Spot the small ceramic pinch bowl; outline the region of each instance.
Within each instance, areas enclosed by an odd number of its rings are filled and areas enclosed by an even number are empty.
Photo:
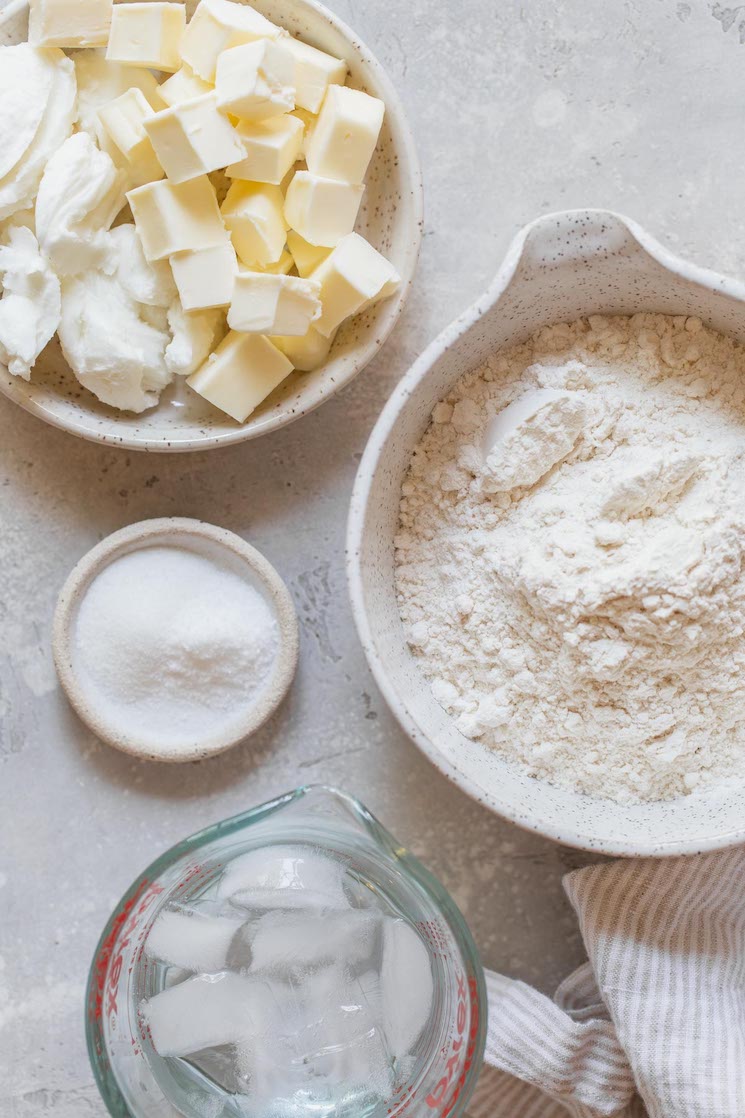
[[[79,717],[102,741],[141,759],[174,762],[202,760],[227,750],[255,733],[272,715],[287,693],[296,672],[299,647],[299,627],[292,597],[280,575],[262,554],[233,532],[190,518],[161,518],[136,523],[108,536],[85,555],[73,569],[60,593],[54,617],[52,647],[55,666],[64,691]],[[78,668],[75,647],[75,626],[81,603],[96,576],[116,559],[145,547],[180,547],[213,561],[239,576],[261,593],[275,617],[279,633],[279,646],[270,677],[254,702],[232,722],[211,736],[201,736],[171,744],[167,751],[154,750],[152,742],[121,731],[96,701],[95,689],[86,684]]]
[[[431,344],[398,385],[373,431],[363,457],[353,493],[348,532],[348,573],[355,620],[374,678],[405,731],[438,768],[465,791],[508,820],[560,842],[590,850],[626,856],[690,854],[745,842],[743,787],[656,803],[624,805],[575,793],[529,777],[479,743],[464,738],[437,702],[407,645],[396,604],[393,537],[397,530],[401,486],[413,449],[429,424],[433,407],[463,375],[482,364],[491,353],[521,343],[542,326],[593,314],[632,314],[640,311],[699,316],[711,327],[745,342],[745,285],[686,263],[668,252],[635,223],[614,213],[590,210],[560,213],[539,219],[517,235],[498,274],[484,295]]]
[[[0,363],[0,391],[29,412],[56,426],[88,440],[153,452],[204,450],[248,440],[277,429],[313,410],[358,375],[379,351],[401,314],[412,284],[422,236],[422,180],[414,142],[400,98],[381,64],[348,26],[316,0],[252,0],[251,6],[304,41],[347,61],[349,68],[348,84],[382,99],[387,109],[382,132],[366,178],[366,189],[355,229],[395,265],[402,282],[395,295],[343,323],[325,363],[310,373],[292,373],[242,425],[235,422],[191,391],[180,377],[163,394],[157,407],[138,415],[118,411],[102,404],[79,384],[68,367],[55,339],[43,352],[28,382],[13,376]],[[23,0],[0,1],[0,46],[27,40],[28,4]],[[187,14],[193,13],[197,0],[186,0]]]

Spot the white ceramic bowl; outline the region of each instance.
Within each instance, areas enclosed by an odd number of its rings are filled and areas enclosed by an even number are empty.
[[[432,408],[461,376],[481,364],[490,353],[522,342],[542,325],[596,313],[630,314],[641,311],[700,316],[714,328],[745,342],[745,286],[677,259],[629,219],[604,211],[574,211],[541,218],[518,234],[497,277],[481,298],[430,345],[397,387],[373,431],[361,463],[353,494],[348,534],[348,570],[354,616],[371,669],[382,692],[405,731],[442,772],[480,802],[523,827],[576,847],[624,855],[685,855],[745,841],[744,789],[650,804],[626,806],[577,794],[528,777],[487,749],[459,734],[453,721],[436,702],[405,641],[394,594],[392,540],[396,530],[401,484],[413,449],[429,423]]]
[[[315,408],[349,382],[372,360],[390,333],[402,311],[413,280],[422,235],[422,194],[421,175],[414,143],[400,99],[382,66],[348,26],[315,0],[252,0],[252,6],[302,39],[334,55],[345,58],[350,66],[350,84],[384,100],[387,116],[366,180],[366,190],[356,229],[393,262],[403,280],[397,294],[344,324],[325,363],[312,373],[292,374],[242,426],[203,401],[180,381],[165,392],[158,407],[140,415],[119,412],[100,403],[75,380],[54,341],[34,368],[30,382],[14,377],[0,364],[0,391],[28,411],[83,438],[134,449],[165,452],[203,450],[256,437],[285,425]],[[26,40],[28,8],[25,0],[0,1],[0,45]],[[187,0],[187,9],[192,12],[196,0]]]
[[[64,691],[77,714],[101,740],[125,752],[143,759],[170,762],[197,761],[216,755],[241,742],[259,729],[271,716],[285,697],[296,672],[299,649],[299,627],[291,594],[277,571],[260,552],[230,531],[195,519],[173,517],[153,519],[132,524],[108,536],[83,556],[73,569],[59,595],[53,623],[52,650],[56,669]],[[275,617],[279,633],[279,648],[271,677],[253,705],[247,708],[242,717],[225,729],[210,736],[184,740],[169,747],[168,752],[154,752],[150,739],[140,739],[114,725],[95,703],[95,693],[79,678],[74,651],[74,634],[79,608],[92,582],[103,569],[121,556],[152,546],[181,547],[215,562],[237,574],[261,593]]]

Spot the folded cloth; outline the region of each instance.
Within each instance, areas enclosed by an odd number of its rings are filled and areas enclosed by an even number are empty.
[[[623,861],[583,868],[564,877],[564,889],[577,914],[589,961],[564,982],[551,1000],[523,983],[487,971],[488,1027],[485,1068],[467,1112],[470,1118],[661,1118],[745,1118],[745,847],[687,858]]]

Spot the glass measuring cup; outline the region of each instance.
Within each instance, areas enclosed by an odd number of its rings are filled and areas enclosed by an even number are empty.
[[[86,998],[86,1027],[89,1055],[98,1086],[109,1112],[116,1118],[226,1117],[242,1113],[228,1097],[221,1098],[210,1081],[179,1061],[161,1059],[153,1049],[138,1011],[141,1001],[158,990],[158,967],[144,954],[144,941],[157,915],[170,903],[189,904],[209,887],[232,860],[246,851],[279,843],[308,843],[344,862],[350,875],[416,928],[429,952],[435,988],[431,1018],[418,1047],[416,1062],[406,1082],[397,1082],[393,1097],[366,1113],[369,1118],[430,1115],[434,1118],[454,1118],[463,1114],[482,1065],[486,1025],[486,1001],[482,968],[468,928],[451,898],[433,876],[389,834],[359,801],[335,789],[315,785],[299,789],[191,836],[161,856],[133,883],[109,919],[93,958]]]

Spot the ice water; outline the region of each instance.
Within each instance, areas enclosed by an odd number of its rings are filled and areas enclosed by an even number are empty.
[[[435,986],[429,950],[417,930],[396,910],[395,901],[347,860],[301,842],[259,847],[236,856],[206,887],[183,903],[170,903],[157,917],[144,944],[151,962],[149,994],[138,1007],[153,1069],[167,1096],[185,1113],[212,1118],[235,1115],[253,1118],[360,1118],[388,1112],[392,1098],[411,1080],[426,1044]]]

